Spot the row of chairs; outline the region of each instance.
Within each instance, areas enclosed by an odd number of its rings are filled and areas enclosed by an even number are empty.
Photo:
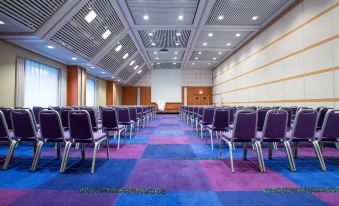
[[[261,146],[262,143],[268,143],[268,155],[271,160],[272,156],[272,149],[279,143],[283,143],[285,147],[291,171],[296,171],[294,160],[298,153],[298,144],[301,142],[307,142],[312,143],[319,161],[322,170],[326,171],[326,165],[322,153],[323,142],[333,142],[338,149],[339,135],[339,110],[323,107],[314,110],[309,108],[297,108],[295,116],[292,109],[287,107],[274,108],[264,107],[257,108],[251,107],[225,107],[221,108],[209,107],[199,107],[195,110],[196,107],[182,107],[180,114],[187,122],[196,122],[196,125],[200,125],[202,137],[202,129],[205,128],[210,133],[212,150],[213,148],[213,133],[218,138],[219,134],[220,142],[220,158],[222,154],[222,146],[225,142],[229,147],[232,173],[234,170],[232,153],[235,143],[242,143],[244,151],[243,156],[246,160],[247,148],[246,143],[251,143],[256,151],[258,158],[260,167],[260,171],[264,172],[265,168]],[[293,153],[291,148],[290,143],[293,143]]]
[[[73,144],[81,146],[81,155],[83,160],[85,157],[85,144],[94,144],[91,173],[94,173],[96,155],[96,151],[99,149],[102,142],[106,142],[107,154],[107,158],[109,158],[109,132],[113,132],[115,137],[116,132],[118,135],[118,149],[119,151],[120,137],[121,133],[125,132],[125,144],[126,142],[126,125],[135,124],[134,120],[130,118],[130,112],[137,109],[134,107],[120,107],[116,108],[106,107],[101,110],[101,126],[98,126],[95,113],[93,108],[86,108],[83,110],[75,110],[72,108],[60,108],[60,112],[52,108],[40,110],[36,119],[33,110],[25,109],[18,109],[0,108],[0,141],[8,141],[10,145],[3,169],[7,169],[10,161],[13,156],[14,150],[20,142],[32,142],[34,147],[34,155],[31,170],[35,171],[43,145],[46,143],[55,143],[57,148],[57,155],[59,159],[61,155],[61,143],[65,144],[64,152],[60,169],[60,173],[65,171],[71,147]],[[142,114],[137,113],[138,119],[151,119],[155,113],[153,107],[141,107]],[[67,124],[65,127],[61,117],[67,110]],[[10,112],[7,119],[4,112]],[[11,128],[7,125],[9,121]]]

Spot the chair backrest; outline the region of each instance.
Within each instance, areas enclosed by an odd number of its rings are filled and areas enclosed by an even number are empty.
[[[51,140],[62,139],[64,138],[64,134],[60,117],[58,112],[54,110],[41,110],[38,116],[38,118],[40,123],[40,127],[41,137],[45,139]]]
[[[292,118],[293,112],[292,108],[288,107],[282,107],[279,109],[287,111],[288,115],[287,128],[291,128]]]
[[[130,116],[131,120],[136,121],[137,119],[137,112],[136,107],[129,107]]]
[[[36,139],[36,132],[37,132],[33,119],[31,112],[25,109],[14,109],[11,113],[12,124],[13,126],[13,130],[15,138],[22,139]]]
[[[229,110],[227,109],[215,109],[214,114],[213,124],[213,128],[216,129],[224,130],[228,129],[229,125]]]
[[[214,115],[215,108],[210,108],[206,107],[205,109],[204,107],[203,118],[202,116],[202,121],[206,123],[213,123]]]
[[[74,110],[80,110],[80,107],[76,106],[72,106],[70,107]]]
[[[296,113],[297,113],[298,107],[296,106],[292,106],[290,107],[292,110],[292,117],[295,117]]]
[[[52,106],[48,108],[56,111],[59,113],[60,116],[61,112],[61,107],[57,106]]]
[[[233,135],[232,138],[235,139],[235,138],[241,140],[245,141],[249,141],[254,138],[256,137],[257,117],[257,113],[255,112],[257,111],[244,109],[242,110],[237,111],[235,119]]]
[[[84,140],[88,141],[89,140],[93,140],[93,132],[89,113],[87,111],[83,110],[79,110],[75,111],[69,111],[68,115],[70,135],[70,138],[77,140]]]
[[[93,130],[98,130],[97,122],[96,113],[94,108],[86,107],[84,110],[88,112],[90,116],[91,123]]]
[[[0,109],[0,139],[8,139],[10,138],[9,133],[8,127],[6,121],[5,117],[2,111]]]
[[[104,130],[107,129],[113,129],[118,128],[118,118],[116,109],[103,109],[102,112],[102,127]]]
[[[7,126],[9,130],[12,130],[13,129],[12,124],[11,117],[11,113],[13,109],[11,108],[1,108],[0,110],[3,112],[5,120],[6,120]]]
[[[118,113],[119,123],[129,123],[131,121],[129,109],[126,107],[122,107],[118,109]]]
[[[293,129],[292,130],[292,136],[293,138],[306,139],[313,138],[315,134],[318,113],[314,110],[309,110],[299,110],[297,113],[296,118]]]
[[[321,108],[320,108],[318,112],[318,116],[317,129],[321,129],[324,122],[325,117],[327,112],[328,112],[329,109],[325,107]]]
[[[198,117],[201,118],[203,116],[204,108],[205,107],[199,107],[198,110]]]
[[[234,118],[236,111],[237,108],[235,107],[228,107],[229,111],[229,121],[230,123],[234,123]]]
[[[68,119],[69,115],[69,112],[74,110],[73,108],[67,107],[62,107],[60,111],[60,113],[62,125],[64,129],[68,129],[69,127],[69,123]]]
[[[262,131],[263,130],[265,121],[266,115],[270,109],[266,108],[261,108],[257,110],[257,129],[258,131]]]
[[[33,106],[32,110],[34,115],[35,121],[36,119],[36,123],[39,123],[39,113],[43,108],[39,106]]]
[[[278,109],[280,110],[271,110],[267,112],[263,129],[263,137],[271,139],[284,139],[286,135],[286,131],[288,118],[288,114],[286,110],[282,110]]]
[[[327,139],[333,139],[334,141],[339,139],[339,110],[330,109],[326,114],[324,121],[324,123],[321,130],[321,138],[325,137]]]

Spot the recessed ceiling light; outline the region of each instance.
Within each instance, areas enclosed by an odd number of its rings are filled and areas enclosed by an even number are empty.
[[[183,20],[183,15],[179,15],[178,18],[179,20]]]
[[[127,52],[123,57],[123,59],[126,59],[129,55]]]
[[[174,60],[178,59],[176,58],[178,57],[174,57]]]
[[[73,60],[77,60],[77,58],[75,57],[70,58]]]
[[[178,46],[181,44],[178,42],[176,42],[175,45]]]
[[[193,65],[195,65],[194,61],[192,64]]]
[[[150,44],[153,46],[155,46],[155,43],[153,42]]]
[[[208,36],[211,37],[213,36],[213,33],[208,33]]]
[[[196,60],[198,60],[198,57],[195,57]]]
[[[258,16],[254,16],[253,15],[252,20],[257,20],[258,18]]]
[[[160,65],[159,61],[157,64],[158,65]]]
[[[176,36],[181,36],[181,34],[182,33],[178,32],[177,31]]]
[[[210,61],[209,63],[208,61],[208,65],[211,65]]]
[[[103,71],[100,73],[104,74],[107,73]]]
[[[221,53],[223,52],[218,52],[219,55],[223,54]]]
[[[115,49],[116,52],[118,52],[122,49],[122,45],[120,43]]]
[[[224,18],[224,16],[222,15],[220,15],[216,18],[219,20],[223,20]]]
[[[5,23],[2,21],[0,21],[0,25],[3,25]]]
[[[177,50],[176,52],[175,50],[174,54],[178,54]]]
[[[89,68],[93,69],[96,67],[92,66]]]
[[[132,69],[135,70],[138,68],[138,65],[137,65]]]
[[[91,21],[92,21],[96,18],[97,14],[96,15],[95,11],[91,10],[93,11],[91,11],[85,16],[85,20],[89,23],[91,23]]]
[[[54,49],[54,46],[50,45],[47,45],[47,48],[52,49]]]
[[[218,58],[214,57],[213,56],[213,60],[216,60]]]
[[[239,37],[242,35],[240,33],[235,33],[237,34],[234,36]]]
[[[120,82],[120,79],[118,79],[118,82]]]
[[[104,39],[108,38],[109,35],[110,37],[111,31],[110,30],[106,30],[102,35],[103,40]]]
[[[153,36],[153,33],[151,32],[148,33],[149,36]]]
[[[148,15],[144,15],[143,18],[145,20],[149,20],[149,16]]]
[[[110,77],[113,79],[114,79],[114,77]]]
[[[139,74],[143,71],[141,70],[139,70],[138,73]]]
[[[231,43],[228,43],[225,45],[230,46],[231,46]]]
[[[154,54],[156,55],[157,53],[155,50]]]
[[[201,50],[200,52],[199,50],[198,54],[202,54]]]
[[[176,62],[173,62],[173,65],[176,65]]]
[[[154,59],[158,60],[160,58],[157,57]]]
[[[132,63],[131,61],[129,65],[132,66],[135,62],[133,59]]]
[[[207,43],[205,42],[204,41],[203,46],[207,46]]]

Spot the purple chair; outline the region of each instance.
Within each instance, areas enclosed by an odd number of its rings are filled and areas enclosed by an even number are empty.
[[[98,131],[99,130],[99,126],[98,125],[96,116],[94,108],[86,107],[83,109],[88,112],[90,116],[91,124],[94,132]]]
[[[10,152],[9,150],[3,169],[7,169],[9,163],[11,158],[13,157],[13,153],[16,146],[18,142],[23,141],[33,142],[34,150],[34,156],[31,168],[32,171],[35,171],[36,167],[36,163],[38,158],[40,155],[41,148],[43,144],[43,142],[41,138],[39,133],[37,131],[31,112],[25,109],[14,109],[11,113],[11,117],[13,129],[13,139],[17,140],[17,143],[13,143],[14,145],[10,147]]]
[[[127,131],[127,129],[129,125],[130,138],[131,140],[133,128],[135,124],[136,123],[132,120],[131,120],[129,108],[125,107],[122,107],[118,109],[118,114],[119,124],[124,125]]]
[[[72,143],[80,143],[81,147],[81,153],[82,159],[85,159],[85,144],[94,144],[92,164],[91,169],[91,173],[94,173],[96,157],[96,153],[100,146],[100,142],[106,141],[107,155],[107,159],[109,159],[109,143],[105,133],[97,132],[93,132],[89,113],[83,109],[78,111],[70,111],[68,121],[69,119],[69,129],[70,137],[71,141],[67,142],[65,148],[61,167],[59,172],[65,172],[69,155],[70,150]]]
[[[227,109],[215,109],[214,113],[214,117],[213,122],[211,125],[207,125],[207,130],[209,131],[211,140],[211,143],[212,151],[214,147],[213,142],[213,135],[214,131],[216,133],[216,137],[218,137],[218,133],[219,131],[219,136],[221,136],[221,132],[227,132],[229,129],[229,110]]]
[[[315,151],[320,163],[322,170],[325,172],[326,168],[321,151],[321,149],[319,145],[319,141],[315,138],[316,129],[318,114],[316,110],[304,109],[305,110],[302,109],[297,112],[296,119],[294,125],[294,126],[291,132],[288,132],[287,137],[290,142],[293,142],[294,148],[294,158],[297,158],[298,150],[298,143],[301,142],[310,142],[313,144]]]
[[[69,115],[68,115],[70,111],[72,111],[75,109],[68,107],[62,107],[60,110],[60,114],[62,125],[64,129],[65,130],[69,130],[69,123],[68,119]]]
[[[199,123],[200,129],[200,133],[202,139],[203,137],[203,131],[205,127],[206,129],[207,125],[209,125],[213,123],[214,115],[215,108],[211,108],[208,107],[204,108],[204,110],[202,118]]]
[[[125,126],[123,125],[119,125],[118,120],[116,109],[103,109],[102,112],[102,129],[105,133],[106,131],[107,139],[109,136],[109,132],[117,132],[118,134],[118,143],[117,150],[119,150],[120,146],[120,140],[121,134],[124,130],[124,144],[126,144],[126,137]]]
[[[290,130],[292,126],[292,118],[293,112],[292,108],[288,107],[282,107],[279,109],[287,111],[288,115],[287,128],[287,130]]]
[[[52,106],[54,107],[50,106],[49,108],[50,110],[54,110],[58,112],[60,116],[61,112],[61,107],[57,106]]]
[[[38,106],[34,106],[32,109],[34,116],[35,119],[37,124],[39,124],[39,113],[43,108]]]
[[[130,115],[131,120],[135,122],[136,126],[136,131],[138,134],[139,125],[139,121],[140,119],[138,118],[137,111],[136,107],[129,107]]]
[[[262,131],[264,126],[266,115],[270,109],[268,108],[261,108],[257,110],[258,121],[257,122],[257,129],[258,131]]]
[[[199,133],[198,125],[199,127],[199,123],[202,119],[204,110],[204,107],[199,107],[198,110],[197,117],[196,115],[195,122],[195,128]]]
[[[140,107],[136,107],[137,111],[137,115],[139,119],[139,126],[140,124],[141,123],[142,123],[142,127],[145,127],[145,124],[146,118],[143,112],[143,108],[139,106]]]
[[[329,108],[323,107],[318,109],[317,107],[318,116],[317,129],[318,130],[320,130],[322,128],[327,111],[328,113]]]
[[[13,109],[11,108],[1,108],[0,110],[3,112],[5,120],[6,120],[6,123],[9,130],[12,130],[13,129],[12,124],[11,117],[11,113]]]
[[[234,172],[234,169],[232,151],[233,143],[238,142],[239,142],[243,143],[244,153],[245,155],[245,148],[247,148],[246,143],[253,143],[256,137],[257,118],[257,114],[256,111],[243,109],[244,110],[239,110],[236,114],[235,122],[234,125],[234,129],[222,134],[222,136],[220,139],[220,160],[222,157],[222,146],[224,142],[228,144],[229,148],[230,155],[231,171]],[[260,157],[260,154],[262,154],[262,150],[261,149],[260,144],[255,144],[258,158],[261,170],[262,168]]]
[[[57,111],[53,110],[41,110],[38,117],[40,124],[40,131],[41,137],[43,142],[42,145],[47,142],[56,143],[57,149],[57,157],[60,158],[61,154],[61,143],[63,143],[63,141],[66,145],[68,141],[70,141],[68,132],[64,132],[61,121],[60,117]],[[38,156],[34,167],[35,168],[38,162]],[[41,145],[40,150],[41,150],[42,146]],[[40,151],[38,151],[40,155]]]
[[[263,129],[262,131],[258,131],[255,144],[258,144],[257,148],[261,148],[261,143],[268,143],[269,147],[268,148],[268,155],[269,159],[272,159],[273,144],[276,143],[284,143],[285,148],[288,159],[290,166],[291,171],[295,171],[295,165],[292,152],[289,141],[286,140],[286,131],[288,118],[288,114],[286,110],[271,110],[267,112],[264,124]],[[265,165],[263,159],[262,151],[261,150],[259,154],[260,156],[261,166],[262,166],[261,170],[265,172]]]
[[[9,142],[10,147],[9,148],[7,156],[5,162],[3,166],[3,169],[7,169],[7,167],[9,163],[11,156],[11,151],[13,151],[16,146],[18,142],[17,140],[13,138],[13,133],[10,132],[7,125],[5,117],[2,111],[0,111],[0,140],[1,142],[6,141],[4,142]]]

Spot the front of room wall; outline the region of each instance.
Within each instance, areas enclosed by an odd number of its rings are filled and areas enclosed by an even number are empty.
[[[256,37],[221,64],[217,68],[213,70],[213,101],[215,104],[246,105],[285,105],[308,106],[312,107],[321,106],[325,106],[334,107],[339,105],[339,46],[339,2],[336,0],[303,0],[298,4]]]

